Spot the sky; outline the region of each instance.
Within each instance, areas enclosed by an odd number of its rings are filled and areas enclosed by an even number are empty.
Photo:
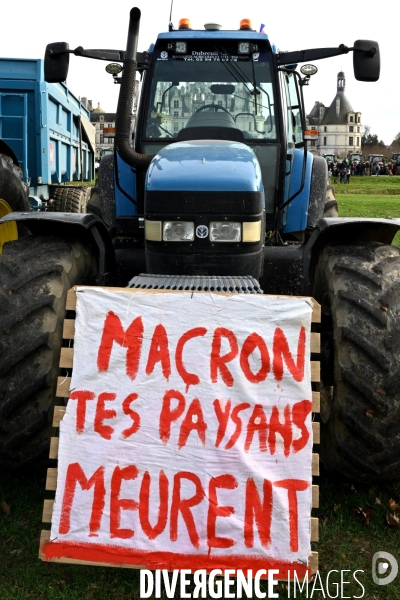
[[[395,3],[375,10],[372,3],[360,5],[356,3],[338,6],[315,0],[289,0],[274,2],[251,0],[240,2],[235,0],[173,0],[172,21],[177,29],[179,19],[185,17],[191,19],[192,29],[203,29],[206,22],[219,22],[223,29],[238,29],[241,18],[250,18],[257,32],[262,22],[269,38],[282,52],[318,47],[336,47],[342,43],[351,47],[356,39],[368,39],[378,41],[381,53],[381,77],[377,83],[358,82],[353,78],[352,53],[315,62],[319,72],[311,78],[310,85],[304,89],[307,113],[317,101],[330,105],[336,94],[337,75],[342,69],[346,76],[346,94],[354,110],[362,112],[362,124],[370,126],[372,133],[389,145],[400,130],[400,111],[398,73],[398,28],[400,13],[400,4]],[[129,11],[135,5],[142,11],[138,50],[143,52],[155,41],[157,34],[168,30],[171,0],[127,0],[116,0],[106,3],[83,0],[69,0],[65,2],[50,0],[21,0],[16,4],[10,1],[2,3],[2,33],[0,37],[0,57],[43,58],[47,42],[66,41],[71,47],[100,48],[124,50],[126,45]],[[107,113],[116,111],[119,88],[105,71],[106,62],[71,56],[67,85],[76,96],[91,99],[96,107],[98,102]]]

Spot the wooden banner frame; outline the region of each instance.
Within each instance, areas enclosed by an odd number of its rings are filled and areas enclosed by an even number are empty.
[[[45,490],[53,496],[44,500],[42,522],[45,528],[41,530],[39,553],[39,559],[48,561],[43,551],[43,546],[50,541],[50,529],[52,518],[54,499],[57,483],[57,467],[50,467],[47,471]],[[74,354],[73,343],[75,331],[75,318],[68,317],[64,319],[63,330],[63,340],[69,344],[61,348],[59,367],[64,370],[72,371],[73,367]],[[68,399],[71,380],[71,376],[69,372],[67,375],[59,376],[56,391],[56,397],[60,402],[64,401],[63,405],[54,406],[53,427],[58,430],[62,419],[66,411],[66,403]],[[310,352],[315,355],[320,353],[320,334],[312,330],[316,324],[321,322],[321,306],[313,299],[312,328],[310,338]],[[320,393],[312,390],[312,417],[313,445],[320,444],[320,423],[313,420],[320,411]],[[51,558],[52,562],[114,567],[118,565],[101,562],[72,559],[67,557]],[[320,381],[320,362],[310,360],[312,388]],[[50,439],[49,459],[58,460],[59,430],[55,436]],[[76,310],[76,293],[75,287],[70,289],[67,296],[66,309],[67,314]],[[311,516],[311,543],[319,542],[319,519]],[[312,574],[318,571],[318,552],[312,551],[308,561]],[[319,508],[319,485],[312,485],[312,509]],[[312,453],[312,477],[319,476],[319,454]],[[111,290],[138,293],[150,292],[148,290],[121,288],[102,288]],[[134,565],[122,564],[121,567],[142,569],[143,565]],[[165,293],[164,290],[151,290],[151,293]]]

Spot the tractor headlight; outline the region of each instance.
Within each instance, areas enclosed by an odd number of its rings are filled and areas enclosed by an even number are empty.
[[[194,241],[194,222],[174,221],[167,221],[163,223],[163,240],[166,241],[180,242],[181,241]]]
[[[241,224],[238,222],[210,222],[210,241],[215,242],[241,242]]]

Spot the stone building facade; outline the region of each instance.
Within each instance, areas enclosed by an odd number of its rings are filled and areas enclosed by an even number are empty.
[[[91,112],[90,120],[95,128],[96,136],[96,143],[95,160],[99,162],[102,151],[113,151],[114,147],[116,113],[105,112],[98,103],[97,108],[93,108],[93,104],[92,100],[82,97],[80,102]],[[136,113],[136,103],[139,92],[139,82],[135,81],[135,86],[133,102],[133,113]],[[135,127],[136,115],[132,114],[131,120],[132,124],[131,129],[133,134]]]
[[[337,74],[337,93],[329,107],[318,101],[314,105],[310,113],[307,117],[308,126],[318,131],[318,141],[310,143],[315,145],[309,149],[319,155],[332,154],[342,158],[351,153],[361,152],[361,141],[362,131],[361,112],[354,111],[345,93],[345,75],[342,71]]]

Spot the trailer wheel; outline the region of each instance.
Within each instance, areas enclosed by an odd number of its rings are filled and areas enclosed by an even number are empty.
[[[362,246],[327,246],[322,253],[316,270],[313,296],[322,306],[321,340],[321,459],[328,472],[356,481],[386,481],[399,479],[400,475],[400,248],[378,243],[369,243]]]
[[[53,212],[60,212],[86,213],[86,209],[88,200],[88,188],[84,187],[70,186],[64,186],[62,187],[57,187],[53,195]]]
[[[96,279],[97,263],[93,251],[77,240],[46,237],[27,236],[5,245],[3,253],[0,257],[0,373],[0,465],[9,468],[38,464],[48,456],[49,440],[52,430],[52,408],[55,402],[55,391],[59,369],[58,368],[67,291],[75,284],[94,284]]]
[[[20,167],[14,164],[12,158],[4,154],[0,154],[0,218],[13,211],[26,211],[30,210],[28,202],[29,189],[22,179],[22,171]],[[6,242],[18,239],[18,229],[15,222],[9,222],[4,224],[0,225],[0,253],[1,255],[3,246]]]

